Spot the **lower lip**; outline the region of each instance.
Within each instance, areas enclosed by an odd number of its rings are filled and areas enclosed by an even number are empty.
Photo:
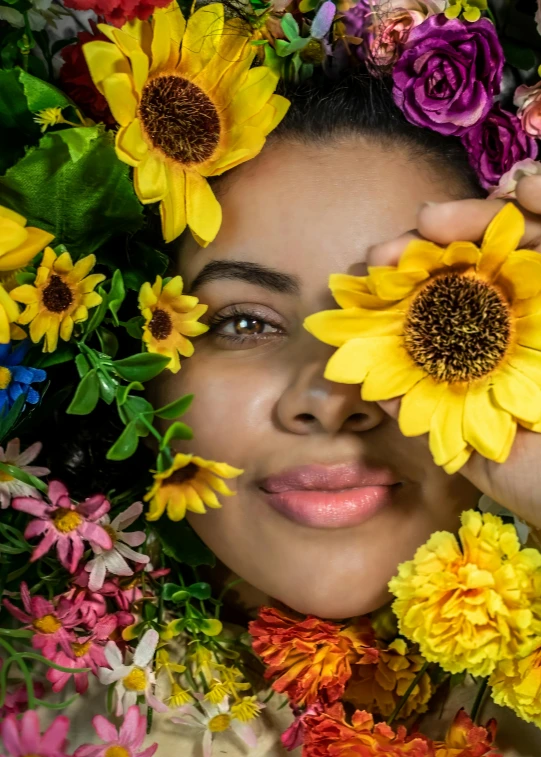
[[[266,499],[273,508],[289,519],[300,524],[316,528],[342,528],[358,525],[368,520],[385,507],[391,503],[395,486],[367,486],[334,491],[300,490],[290,490],[278,493],[265,492]]]

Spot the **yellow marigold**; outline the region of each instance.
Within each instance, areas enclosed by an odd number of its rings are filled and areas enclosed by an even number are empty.
[[[17,270],[24,267],[53,240],[54,236],[40,229],[26,226],[27,221],[23,216],[7,208],[0,205],[0,273]]]
[[[161,277],[157,276],[154,286],[147,282],[141,287],[139,295],[139,307],[145,319],[143,338],[149,352],[169,356],[171,360],[167,367],[172,373],[177,373],[181,366],[179,356],[188,357],[193,354],[194,347],[187,337],[194,337],[205,333],[209,327],[197,321],[207,311],[207,306],[200,304],[198,298],[182,294],[183,288],[183,278],[178,276],[166,281],[164,286]]]
[[[541,729],[541,643],[538,639],[531,644],[531,651],[523,657],[500,662],[494,671],[490,679],[490,684],[492,688],[492,697],[497,704],[511,708],[523,719],[528,722],[532,722]]]
[[[37,343],[45,336],[43,352],[54,352],[57,347],[59,334],[63,340],[68,341],[72,335],[74,324],[85,321],[88,317],[88,310],[100,304],[103,297],[93,291],[96,285],[106,278],[101,274],[88,275],[96,263],[95,255],[89,255],[79,260],[73,265],[70,253],[64,252],[57,257],[52,248],[47,247],[45,251],[33,285],[26,284],[15,288],[9,293],[13,299],[27,306],[19,318],[19,324],[30,324],[30,336],[33,342]]]
[[[377,661],[373,664],[360,665],[353,668],[353,674],[348,684],[343,698],[359,709],[365,709],[374,714],[379,714],[385,719],[389,717],[415,677],[426,662],[421,655],[411,649],[403,639],[397,639],[387,646],[378,645],[379,655]],[[425,673],[412,691],[400,712],[400,718],[406,718],[413,713],[419,714],[425,712],[433,692],[433,688],[428,673]]]
[[[499,661],[515,657],[527,641],[540,630],[539,589],[541,554],[535,549],[522,549],[514,525],[505,525],[499,517],[487,513],[483,515],[475,511],[467,511],[462,514],[458,540],[451,532],[436,532],[416,553],[414,559],[400,565],[398,575],[391,580],[389,586],[396,599],[393,604],[401,633],[418,644],[422,655],[431,662],[438,662],[445,671],[456,673],[466,670],[474,676],[488,676]]]
[[[282,119],[290,103],[274,93],[279,77],[264,66],[250,68],[256,54],[250,27],[239,19],[224,20],[224,4],[211,3],[195,11],[186,22],[176,1],[163,9],[155,9],[149,22],[131,22],[119,29],[101,23],[98,28],[111,40],[90,42],[83,48],[93,81],[106,99],[120,127],[115,141],[118,158],[134,168],[134,188],[142,204],[160,202],[163,235],[166,241],[173,241],[188,225],[199,244],[206,245],[215,238],[221,223],[221,208],[206,180],[256,156],[263,147],[266,137]]]
[[[230,496],[234,494],[221,478],[232,478],[241,475],[243,471],[227,464],[210,461],[188,454],[177,453],[171,466],[167,470],[154,473],[154,485],[144,497],[145,501],[150,501],[150,507],[147,516],[148,521],[160,519],[166,509],[170,519],[176,521],[183,519],[187,510],[198,513],[206,513],[205,505],[212,508],[222,507],[216,496],[215,491],[224,496]]]
[[[425,240],[411,241],[397,266],[370,267],[367,277],[331,276],[330,285],[336,300],[343,309],[314,314],[306,320],[306,328],[323,342],[339,348],[327,364],[325,375],[330,381],[362,385],[362,398],[373,402],[403,396],[398,421],[404,436],[428,435],[434,461],[451,474],[461,468],[474,449],[490,460],[504,463],[510,452],[519,424],[541,433],[541,258],[537,252],[516,249],[525,230],[524,218],[512,204],[507,204],[488,226],[481,247],[469,242],[454,242],[445,249]]]

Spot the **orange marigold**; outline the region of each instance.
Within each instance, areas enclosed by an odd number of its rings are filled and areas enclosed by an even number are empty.
[[[348,625],[322,620],[312,615],[299,620],[272,608],[265,607],[260,610],[258,619],[252,622],[249,629],[253,639],[253,648],[267,666],[265,678],[278,677],[273,684],[273,690],[287,695],[293,704],[307,706],[319,700],[329,703],[335,702],[344,692],[345,685],[352,675],[352,664],[374,663],[377,659],[378,653],[374,646],[374,635],[368,618],[360,618]]]
[[[374,724],[373,716],[364,711],[357,710],[354,714],[350,726],[346,721],[342,704],[334,704],[323,713],[307,717],[304,722],[305,730],[303,757],[377,757],[381,755],[388,757],[434,757],[431,742],[421,734],[407,735],[406,729],[400,725],[396,732],[384,723]]]
[[[502,757],[493,748],[496,731],[496,721],[491,719],[485,727],[476,726],[462,708],[457,714],[446,736],[445,742],[434,742],[434,757],[491,757]]]

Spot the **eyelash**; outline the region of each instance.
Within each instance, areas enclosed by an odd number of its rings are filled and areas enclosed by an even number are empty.
[[[216,338],[227,340],[231,343],[240,343],[252,339],[264,339],[275,334],[240,335],[220,333],[218,330],[220,326],[243,318],[248,320],[257,321],[276,329],[276,333],[283,333],[283,329],[277,324],[269,320],[268,316],[264,316],[260,313],[247,311],[247,309],[238,307],[231,307],[227,313],[219,313],[212,316],[209,320],[209,333],[213,333]]]

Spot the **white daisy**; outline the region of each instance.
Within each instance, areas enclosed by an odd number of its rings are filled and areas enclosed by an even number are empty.
[[[114,642],[109,641],[105,647],[105,656],[111,669],[105,668],[98,668],[98,676],[101,683],[108,685],[115,683],[116,705],[116,715],[120,716],[126,713],[129,707],[136,704],[139,696],[144,696],[147,705],[159,712],[168,712],[168,707],[154,696],[153,692],[156,681],[156,677],[152,668],[152,662],[159,638],[158,632],[151,629],[145,632],[134,653],[132,664],[128,665],[124,664],[121,651]]]
[[[217,706],[205,701],[202,694],[194,694],[203,712],[193,705],[189,704],[184,705],[176,710],[176,715],[171,717],[171,721],[177,724],[194,727],[203,731],[203,757],[212,757],[212,740],[215,734],[226,731],[231,730],[245,742],[250,747],[254,749],[257,745],[257,738],[252,727],[231,715],[229,701],[227,695]]]
[[[96,545],[91,545],[96,556],[86,564],[84,569],[90,573],[88,588],[94,592],[99,591],[103,585],[107,571],[113,575],[132,576],[134,572],[127,563],[125,558],[135,562],[145,564],[149,562],[150,557],[134,551],[131,547],[140,546],[145,540],[146,536],[143,531],[126,532],[122,530],[130,525],[141,515],[144,505],[140,502],[135,502],[111,522],[107,513],[97,522],[106,530],[112,541],[113,545],[111,549],[105,550]]]
[[[0,448],[0,462],[14,466],[27,473],[37,477],[41,477],[50,474],[49,468],[28,465],[38,456],[42,448],[42,444],[38,441],[20,453],[20,441],[17,437],[8,442],[6,449]],[[12,498],[20,496],[34,497],[39,499],[42,497],[34,487],[19,480],[0,470],[0,508],[4,509],[8,507]]]

